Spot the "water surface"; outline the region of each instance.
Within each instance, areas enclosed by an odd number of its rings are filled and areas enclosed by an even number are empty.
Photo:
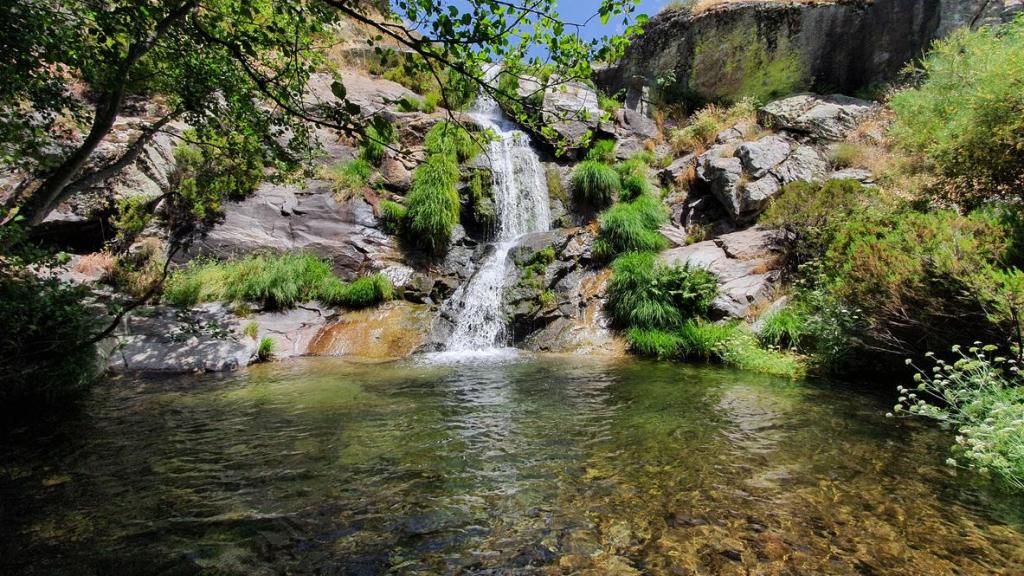
[[[268,365],[227,377],[111,381],[97,389],[79,417],[51,431],[17,434],[3,443],[0,479],[0,572],[7,574],[674,574],[1021,574],[1024,563],[1023,500],[1000,493],[981,479],[943,467],[950,435],[927,426],[884,419],[880,400],[824,383],[795,383],[715,368],[563,356],[513,357],[498,355],[460,363],[425,359],[378,365],[319,358]]]

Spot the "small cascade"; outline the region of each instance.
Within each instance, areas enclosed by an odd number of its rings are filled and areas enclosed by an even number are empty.
[[[471,113],[478,123],[494,132],[496,137],[487,151],[494,177],[493,192],[498,224],[494,239],[478,270],[466,284],[458,289],[446,303],[447,310],[457,323],[446,347],[448,351],[478,351],[491,349],[502,345],[506,323],[501,310],[505,286],[506,268],[509,252],[524,234],[547,230],[550,218],[548,191],[541,164],[526,135],[504,116],[497,102],[486,94],[480,94]],[[494,82],[501,68],[495,66],[487,71],[487,82]]]

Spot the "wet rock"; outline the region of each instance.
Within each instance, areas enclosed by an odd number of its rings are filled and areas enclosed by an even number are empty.
[[[783,130],[805,134],[814,139],[821,140],[842,140],[862,121],[879,110],[880,106],[873,102],[836,94],[828,95],[800,94],[772,102],[758,110],[759,119],[764,125]]]
[[[715,274],[719,281],[719,294],[712,307],[718,315],[735,318],[747,318],[752,312],[772,298],[781,280],[777,255],[780,249],[780,237],[778,232],[755,227],[747,230],[724,235],[719,238],[665,251],[658,257],[664,262],[671,265],[686,265],[703,267]]]
[[[267,336],[276,342],[275,357],[284,358],[306,355],[313,340],[334,313],[313,303],[306,303],[294,309],[285,311],[256,313],[242,322],[254,322],[258,327],[256,341]]]
[[[400,301],[394,301],[383,304],[377,308],[357,311],[344,311],[319,331],[310,343],[308,353],[312,355],[337,356],[351,356],[375,359],[389,359],[405,357],[420,349],[427,341],[433,327],[434,315],[429,306]]]

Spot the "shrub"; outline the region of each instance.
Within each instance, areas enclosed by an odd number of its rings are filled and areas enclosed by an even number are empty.
[[[891,132],[900,147],[928,158],[942,179],[941,192],[948,198],[972,206],[998,195],[1020,194],[1024,180],[1024,84],[1024,16],[999,28],[984,27],[976,30],[961,29],[935,44],[921,64],[922,84],[899,92],[889,102],[896,115]]]
[[[670,329],[679,327],[685,319],[705,314],[717,294],[717,282],[713,275],[705,270],[698,268],[668,266],[658,263],[653,253],[633,252],[622,255],[612,263],[613,276],[608,285],[608,306],[614,320],[621,325],[628,327]]]
[[[265,308],[276,309],[289,308],[303,301],[320,300],[326,304],[353,307],[362,307],[378,303],[391,297],[390,285],[385,289],[377,284],[387,280],[377,275],[357,280],[351,284],[345,284],[332,275],[330,263],[309,254],[258,254],[231,261],[199,261],[175,272],[168,278],[163,297],[176,306],[189,307],[201,302],[216,301],[239,302],[260,302]],[[363,298],[366,289],[361,282],[369,282],[377,292],[378,298]],[[359,297],[350,296],[350,290]]]
[[[14,268],[0,257],[0,331],[0,412],[14,414],[25,409],[51,409],[82,396],[98,373],[95,346],[86,343],[97,330],[98,319],[82,304],[85,293],[84,289],[64,283],[54,276],[38,277],[35,273]]]
[[[259,362],[265,362],[271,360],[274,356],[276,351],[277,345],[275,340],[268,336],[264,336],[259,342],[257,348],[256,357]]]
[[[390,234],[398,234],[401,230],[407,215],[407,211],[405,207],[391,200],[384,200],[380,202],[380,219],[384,230]]]
[[[322,169],[322,177],[332,183],[332,189],[336,198],[340,201],[350,198],[357,192],[362,192],[369,184],[369,180],[373,170],[371,166],[366,160],[360,158],[342,162]]]
[[[645,194],[630,202],[618,203],[602,213],[599,219],[599,247],[596,251],[604,258],[611,257],[623,252],[659,251],[667,247],[667,241],[657,230],[668,221],[668,211],[661,202],[649,194]]]
[[[598,104],[600,109],[606,113],[613,114],[623,107],[623,105],[617,98],[609,96],[600,91],[598,93]]]
[[[577,200],[586,202],[597,207],[606,206],[613,201],[620,188],[620,176],[612,167],[597,161],[587,160],[577,165],[571,174],[571,183],[574,195]]]
[[[998,346],[976,343],[965,353],[959,345],[951,347],[955,360],[951,363],[936,358],[932,370],[919,369],[914,376],[915,385],[911,388],[898,386],[899,397],[892,412],[886,415],[915,415],[934,419],[957,428],[956,442],[953,448],[955,458],[946,461],[951,465],[961,465],[995,475],[999,479],[1017,490],[1024,490],[1024,384],[1017,361],[998,355]]]
[[[418,167],[414,173],[411,190],[407,198],[407,210],[405,220],[410,240],[418,246],[435,253],[443,252],[447,247],[453,228],[459,223],[460,205],[458,192],[456,185],[459,175],[458,167],[453,156],[445,154],[434,154]]]
[[[820,257],[836,235],[838,228],[846,224],[854,215],[862,219],[888,219],[891,212],[875,190],[866,187],[856,180],[831,180],[824,183],[794,182],[783,187],[781,194],[772,201],[760,218],[760,223],[770,226],[785,228],[794,239],[789,243],[787,258],[789,265],[793,268]]]
[[[863,145],[852,142],[840,142],[835,145],[831,152],[831,162],[834,168],[838,169],[851,168],[860,165],[865,155],[865,149]]]
[[[744,99],[729,107],[724,107],[713,104],[708,105],[694,113],[685,127],[671,131],[669,135],[669,140],[674,150],[678,154],[693,152],[699,154],[714,143],[716,136],[723,130],[745,120],[753,123],[756,119],[756,103],[751,99]]]
[[[605,139],[594,142],[587,154],[586,159],[588,160],[607,163],[612,163],[615,159],[615,154],[616,144],[615,140]]]

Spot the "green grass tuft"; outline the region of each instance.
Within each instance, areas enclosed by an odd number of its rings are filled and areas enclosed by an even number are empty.
[[[230,302],[259,302],[267,309],[285,309],[305,301],[320,300],[325,303],[353,307],[369,306],[391,298],[394,292],[386,278],[376,275],[357,280],[351,284],[345,284],[335,277],[328,262],[315,256],[306,254],[256,254],[238,260],[193,262],[187,267],[174,272],[167,280],[163,296],[166,301],[181,307],[190,307],[201,302],[221,301]],[[377,298],[340,298],[339,294],[365,282],[374,282]]]
[[[574,195],[577,200],[586,202],[597,207],[607,206],[613,201],[621,186],[619,174],[611,167],[603,163],[591,160],[587,160],[577,165],[571,176],[571,183]]]
[[[269,336],[265,336],[259,340],[256,355],[258,362],[265,362],[271,360],[275,355],[277,347],[276,341]]]
[[[586,159],[606,163],[612,163],[615,159],[615,154],[616,144],[615,140],[606,139],[594,142],[587,154]]]
[[[668,242],[657,230],[668,221],[668,211],[661,202],[649,194],[644,194],[629,202],[618,203],[602,213],[599,218],[600,242],[599,252],[605,258],[625,252],[657,252],[667,247]]]
[[[324,168],[321,173],[322,177],[332,183],[332,189],[337,199],[342,200],[350,198],[357,193],[362,191],[368,187],[373,168],[366,160],[360,158],[343,162]]]
[[[435,253],[443,252],[447,247],[453,228],[459,223],[460,211],[460,202],[456,185],[459,175],[459,170],[454,157],[446,154],[434,154],[417,168],[413,178],[412,187],[407,199],[406,226],[411,241],[422,248]]]
[[[380,220],[385,231],[390,234],[397,234],[401,231],[407,216],[407,209],[402,205],[390,200],[384,200],[380,202]]]

